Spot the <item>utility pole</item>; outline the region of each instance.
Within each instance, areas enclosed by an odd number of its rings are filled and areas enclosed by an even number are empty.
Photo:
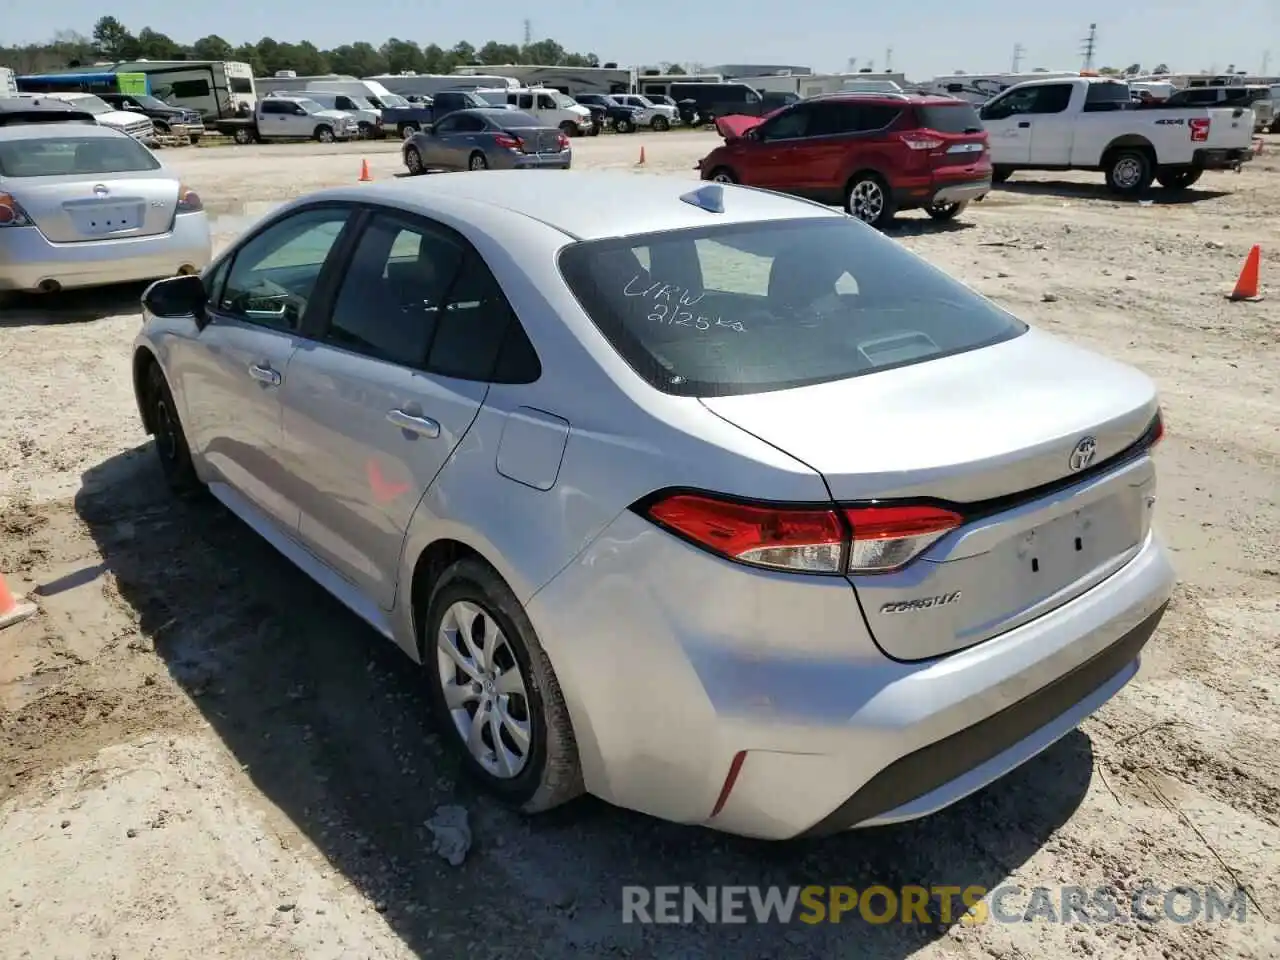
[[[524,36],[524,44],[527,46],[532,43],[532,24],[530,19],[525,19],[523,22]]]
[[[1263,52],[1260,74],[1263,78],[1267,76],[1270,63],[1271,55],[1269,50]]]
[[[1013,50],[1011,73],[1018,74],[1025,52],[1024,46],[1020,43],[1015,43]]]
[[[1089,33],[1088,37],[1082,40],[1083,70],[1091,70],[1093,67],[1097,36],[1096,23],[1089,24]]]
[[[893,51],[893,47],[887,47],[885,55],[885,64],[882,72],[888,73],[891,72],[892,57]]]

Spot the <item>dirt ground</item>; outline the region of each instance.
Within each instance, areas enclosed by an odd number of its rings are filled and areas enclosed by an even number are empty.
[[[1280,138],[1274,138],[1244,174],[1209,174],[1179,202],[1118,203],[1102,192],[1099,175],[1019,176],[947,230],[907,214],[894,236],[1031,322],[1141,367],[1162,386],[1169,433],[1160,451],[1159,526],[1173,550],[1182,583],[1138,679],[1079,731],[1003,781],[930,820],[809,843],[766,845],[661,823],[587,800],[530,823],[472,792],[425,719],[416,669],[219,507],[179,507],[165,493],[135,411],[128,370],[139,288],[22,302],[0,316],[0,561],[11,588],[38,599],[39,615],[0,634],[0,959],[16,958],[329,958],[621,956],[639,958],[757,957],[964,958],[1127,957],[1157,959],[1280,957],[1280,234]],[[1146,883],[1248,890],[1246,922],[891,924],[689,926],[622,924],[621,887],[628,884],[1081,885],[1133,890]],[[283,198],[356,179],[363,156],[379,181],[397,172],[396,144],[189,149],[164,154],[207,202],[222,243]],[[715,139],[702,133],[575,140],[577,166],[633,168],[643,144],[647,171],[686,175]],[[460,868],[433,854],[427,822],[442,803],[467,807],[475,844]],[[1223,298],[1254,242],[1276,300],[1234,304]]]

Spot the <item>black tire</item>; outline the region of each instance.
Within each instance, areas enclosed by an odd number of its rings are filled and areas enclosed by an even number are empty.
[[[1203,171],[1196,169],[1182,169],[1176,170],[1156,171],[1156,181],[1163,187],[1170,190],[1181,190],[1186,189],[1195,184],[1201,177]]]
[[[416,176],[425,173],[425,169],[423,166],[420,153],[414,146],[408,146],[404,152],[404,162],[407,170],[411,176]]]
[[[251,143],[255,140],[255,132],[250,127],[242,126],[235,129],[233,133],[233,139],[236,144],[243,145],[247,145]]]
[[[591,127],[588,130],[586,135],[590,137],[595,137],[600,135],[601,131],[601,124],[597,123],[593,123]]]
[[[468,169],[471,171],[481,171],[489,169],[487,159],[484,154],[479,151],[475,151],[470,156],[468,160]]]
[[[410,122],[404,122],[398,125],[397,130],[398,134],[402,140],[407,139],[413,134],[418,132],[419,128],[418,124]]]
[[[667,118],[663,116],[656,116],[653,120],[651,125],[653,130],[659,132],[663,132],[669,129],[670,124]]]
[[[153,125],[156,135],[161,136],[171,136],[171,129],[168,124],[162,121],[153,121]]]
[[[1110,192],[1123,196],[1135,196],[1147,191],[1154,179],[1154,167],[1150,156],[1146,151],[1136,148],[1120,148],[1109,155],[1104,163],[1107,187]]]
[[[994,184],[999,184],[1008,181],[1015,170],[1007,166],[993,166],[992,171],[992,180]]]
[[[1271,124],[1269,132],[1272,134],[1280,134],[1280,120],[1276,120]]]
[[[201,138],[201,134],[193,134],[189,136],[189,141],[192,146],[195,146],[199,144]]]
[[[710,178],[712,182],[737,184],[739,181],[733,171],[726,167],[718,167],[712,171]]]
[[[320,143],[333,143],[336,139],[333,128],[323,124],[319,124],[313,132],[313,138]]]
[[[571,138],[578,134],[578,129],[577,125],[569,121],[564,121],[559,125],[559,129],[566,137]]]
[[[154,361],[147,371],[146,398],[149,425],[154,438],[156,452],[168,486],[177,495],[187,497],[200,491],[203,486],[197,477],[175,402],[161,368]]]
[[[865,223],[878,229],[885,229],[893,220],[896,211],[891,191],[886,183],[879,175],[870,172],[858,174],[849,181],[845,193],[845,211]],[[878,204],[871,201],[873,196],[879,196]]]
[[[373,139],[374,129],[372,124],[368,122],[359,122],[357,126],[358,132],[358,136],[363,139]]]
[[[616,132],[624,134],[634,133],[636,130],[635,122],[624,118],[616,121],[615,128]]]
[[[427,608],[420,643],[432,714],[445,740],[449,742],[470,774],[491,793],[525,813],[539,813],[567,803],[585,792],[572,724],[555,673],[525,612],[512,592],[496,572],[479,560],[465,559],[447,568],[434,586]],[[529,747],[525,764],[516,776],[504,779],[485,769],[467,747],[444,700],[439,659],[441,627],[447,611],[459,601],[472,604],[501,631],[515,666],[519,668],[525,692],[525,717],[529,726]]]
[[[930,218],[938,222],[950,222],[959,217],[969,206],[969,201],[935,205],[926,207],[926,211]]]

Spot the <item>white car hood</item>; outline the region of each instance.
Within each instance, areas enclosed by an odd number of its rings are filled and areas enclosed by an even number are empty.
[[[312,116],[342,123],[353,119],[348,113],[336,110],[322,110],[311,115]]]
[[[129,111],[110,111],[95,115],[95,120],[101,125],[108,126],[122,130],[148,119],[143,114]]]

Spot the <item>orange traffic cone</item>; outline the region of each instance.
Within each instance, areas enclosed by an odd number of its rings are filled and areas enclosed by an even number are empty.
[[[362,162],[360,175],[357,182],[370,182],[372,181],[367,160],[365,158]]]
[[[1250,300],[1259,300],[1260,245],[1255,244],[1247,256],[1234,289],[1228,298],[1233,301]]]
[[[7,586],[2,575],[0,575],[0,629],[10,626],[28,618],[36,612],[36,605],[29,603],[19,603]]]
[[[639,159],[637,165],[641,166],[645,165],[646,159],[645,149],[643,144],[640,149]]]

